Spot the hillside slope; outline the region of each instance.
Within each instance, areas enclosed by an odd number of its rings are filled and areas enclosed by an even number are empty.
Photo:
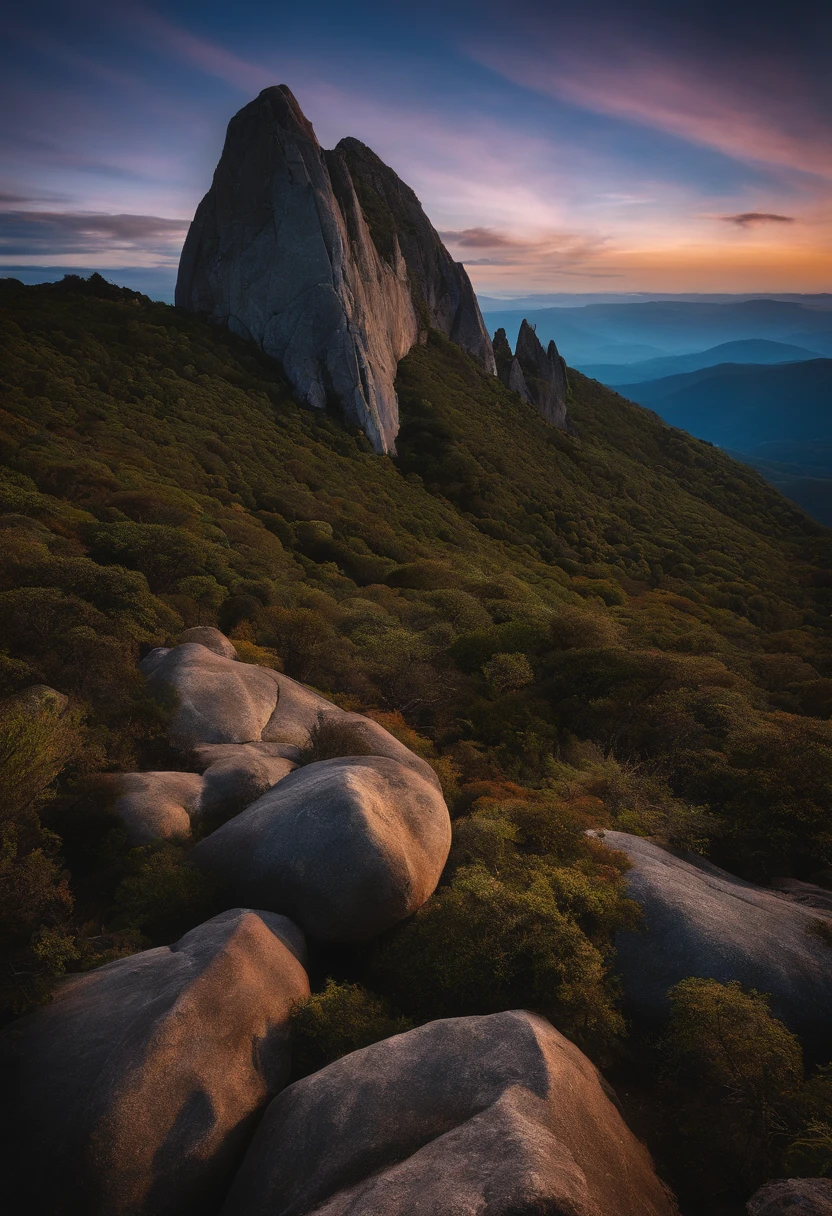
[[[371,714],[434,767],[455,821],[452,857],[426,910],[359,952],[311,950],[318,1030],[311,1037],[312,1067],[414,1021],[518,1007],[536,1009],[601,1062],[612,1058],[627,1031],[612,970],[614,934],[637,923],[622,875],[628,862],[583,835],[587,827],[612,827],[699,852],[753,880],[788,875],[828,882],[832,863],[832,636],[832,536],[743,466],[582,375],[570,371],[572,434],[560,431],[436,332],[401,363],[396,385],[403,421],[396,460],[375,456],[363,434],[295,403],[272,364],[252,346],[187,314],[93,278],[37,287],[0,283],[0,620],[0,833],[0,1019],[47,999],[56,977],[173,940],[229,905],[191,864],[184,843],[132,848],[111,814],[113,773],[126,770],[181,771],[189,762],[166,741],[171,706],[151,700],[136,665],[143,650],[176,641],[184,627],[210,624],[230,633],[241,660],[284,670],[343,706]],[[15,694],[46,683],[70,699],[63,716],[43,719],[32,710],[48,693]],[[662,1150],[685,1186],[684,1144]]]
[[[632,814],[663,817],[675,798],[712,806],[712,853],[752,875],[775,866],[810,874],[827,866],[825,816],[832,788],[832,651],[829,630],[831,536],[749,470],[575,372],[570,375],[575,436],[558,431],[438,334],[402,362],[397,383],[403,421],[397,461],[376,457],[361,434],[295,404],[265,357],[237,339],[161,304],[93,280],[26,288],[8,281],[2,287],[3,524],[1,693],[44,682],[75,698],[86,716],[82,771],[167,765],[158,720],[134,668],[140,647],[170,641],[183,626],[215,622],[258,655],[354,705],[403,715],[427,735],[463,784],[484,773],[537,787],[576,737],[609,756],[648,764],[665,793],[631,793]],[[792,769],[797,738],[814,758],[810,782],[804,767]]]

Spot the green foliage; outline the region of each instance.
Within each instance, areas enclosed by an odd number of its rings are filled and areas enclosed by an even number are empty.
[[[69,924],[73,901],[67,874],[59,858],[60,839],[41,824],[40,813],[55,795],[54,782],[65,764],[77,756],[81,745],[81,724],[77,711],[67,711],[51,689],[34,690],[0,705],[0,961],[0,1016],[19,1012],[47,998],[53,982],[78,955]]]
[[[498,695],[525,687],[534,681],[534,672],[525,654],[518,652],[516,653],[497,653],[482,666],[483,673],[491,689]]]
[[[308,744],[301,752],[300,764],[307,764],[344,756],[372,755],[373,750],[359,727],[351,722],[346,722],[319,712],[315,724],[311,730]]]
[[[407,924],[393,931],[377,950],[371,972],[378,986],[409,1015],[419,1019],[490,1012],[513,1007],[534,1008],[587,1049],[603,1058],[625,1026],[615,1007],[615,987],[608,975],[611,935],[619,928],[638,925],[637,907],[625,898],[619,859],[581,834],[581,819],[550,796],[512,801],[478,800],[472,813],[457,823],[448,881]]]
[[[322,992],[314,993],[304,1001],[294,1004],[290,1019],[292,1042],[293,1079],[297,1079],[319,1070],[340,1057],[378,1041],[411,1029],[413,1024],[405,1018],[394,1016],[383,1001],[359,985],[328,978]]]
[[[745,992],[737,982],[723,985],[713,980],[690,978],[679,983],[671,992],[671,1017],[664,1037],[665,1077],[673,1119],[679,1123],[681,1151],[689,1169],[711,1193],[727,1185],[751,1191],[773,1173],[788,1114],[803,1082],[802,1052],[797,1038],[769,1012],[768,997],[755,991]]]
[[[185,932],[222,911],[228,906],[226,893],[219,882],[190,864],[183,846],[167,842],[162,842],[132,850],[127,858],[130,871],[117,888],[112,907],[112,928],[117,931],[133,931],[148,939],[151,945],[168,944],[176,940]]]

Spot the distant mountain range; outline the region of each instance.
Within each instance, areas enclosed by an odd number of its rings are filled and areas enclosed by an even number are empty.
[[[816,359],[820,352],[794,345],[763,339],[748,339],[723,343],[709,349],[689,354],[664,356],[632,364],[578,364],[578,370],[604,384],[613,385],[624,382],[633,384],[700,370],[722,364],[775,364]]]
[[[678,375],[613,386],[622,395],[656,411],[667,422],[726,449],[731,455],[756,469],[790,499],[798,503],[821,522],[832,525],[832,359],[813,359],[768,366],[726,363]]]
[[[582,369],[604,363],[630,364],[667,356],[698,353],[726,343],[760,340],[796,346],[819,355],[832,355],[832,313],[827,306],[784,300],[762,298],[722,303],[662,300],[633,303],[609,303],[528,310],[525,314],[544,344],[553,339],[569,363]],[[484,317],[489,330],[505,327],[509,341],[515,341],[523,313],[508,308],[493,310],[486,303]]]

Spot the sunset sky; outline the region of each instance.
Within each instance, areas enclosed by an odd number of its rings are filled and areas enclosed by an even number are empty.
[[[549,292],[768,292],[832,290],[832,4],[813,0],[774,4],[764,0],[607,2],[421,0],[413,5],[362,1],[306,3],[194,0],[3,4],[0,68],[0,273],[31,277],[21,268],[102,268],[157,295],[171,287],[186,226],[211,179],[229,117],[268,84],[288,83],[328,148],[348,133],[365,141],[413,187],[455,256],[465,263],[479,292],[506,296]]]

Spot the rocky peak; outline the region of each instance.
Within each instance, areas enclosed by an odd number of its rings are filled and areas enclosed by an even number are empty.
[[[334,151],[324,152],[290,89],[280,86],[267,89],[232,118],[211,188],[198,207],[182,252],[176,291],[176,305],[207,316],[256,344],[279,362],[299,398],[315,408],[337,407],[346,421],[362,427],[378,452],[393,452],[399,422],[394,384],[398,362],[432,325],[475,356],[488,373],[495,373],[493,351],[468,277],[462,265],[453,262],[412,191],[371,150],[356,140],[343,140]]]
[[[537,408],[546,420],[559,429],[568,430],[567,404],[568,384],[565,360],[559,355],[555,342],[551,340],[545,352],[533,328],[524,317],[519,332],[515,353],[513,356],[504,328],[495,332],[493,343],[497,374],[503,383]]]

